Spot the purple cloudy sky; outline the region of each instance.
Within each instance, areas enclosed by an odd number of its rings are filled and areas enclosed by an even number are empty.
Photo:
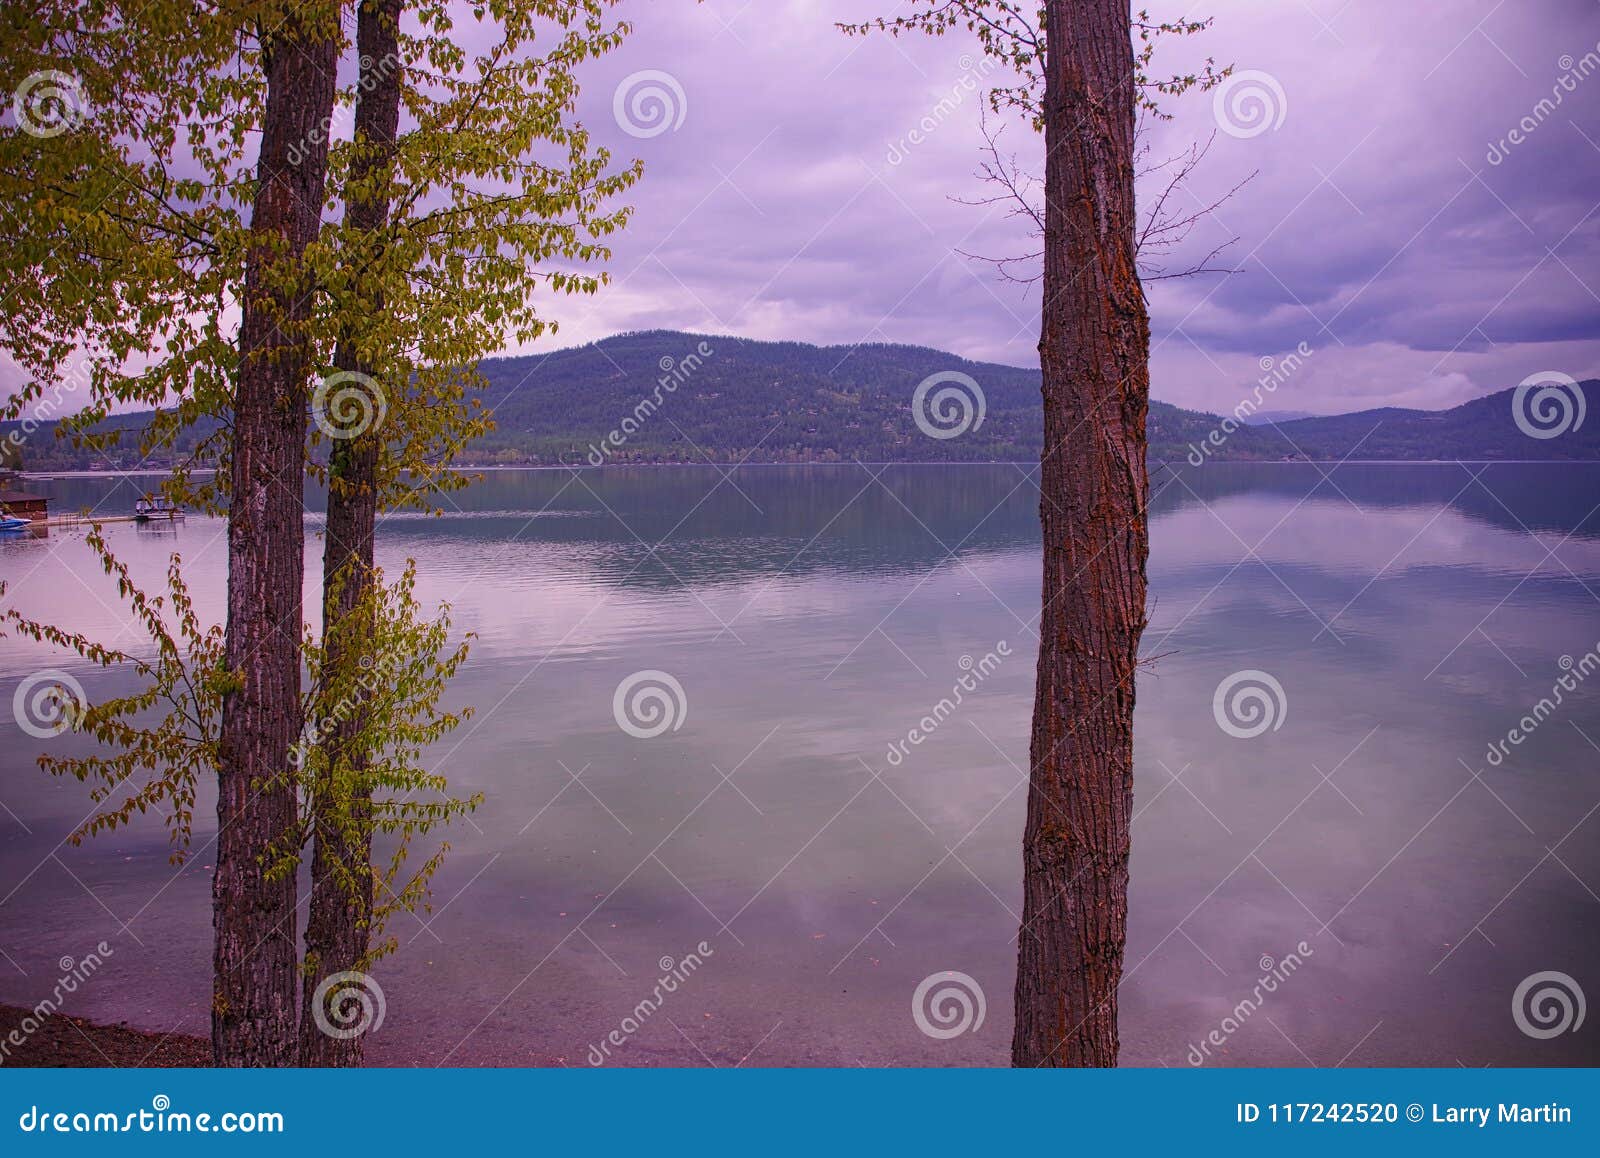
[[[1153,16],[1215,16],[1211,32],[1166,48],[1164,73],[1206,54],[1258,73],[1275,125],[1253,136],[1220,133],[1186,200],[1196,206],[1253,172],[1259,175],[1192,236],[1194,257],[1233,235],[1235,273],[1152,285],[1154,393],[1170,402],[1229,410],[1259,373],[1258,361],[1306,342],[1315,355],[1275,399],[1279,408],[1335,412],[1379,405],[1445,407],[1549,369],[1589,378],[1600,372],[1600,7],[1590,0],[1208,0],[1196,7],[1154,2]],[[934,345],[970,357],[1028,365],[1035,357],[1037,290],[1004,283],[957,251],[1007,256],[1031,248],[1021,225],[1002,211],[951,202],[978,196],[978,98],[957,88],[977,54],[967,37],[848,40],[833,21],[909,10],[888,0],[628,0],[621,9],[637,30],[625,48],[589,70],[581,114],[608,145],[647,164],[633,223],[616,245],[615,284],[598,298],[556,305],[564,346],[629,329],[666,327],[833,344],[878,340]],[[666,73],[682,88],[681,124],[644,138],[627,135],[615,121],[613,96],[623,79],[646,69]],[[1151,134],[1154,153],[1164,156],[1211,135],[1219,123],[1211,95],[1190,95]],[[1005,137],[1024,157],[1038,155],[1039,140],[1016,126]],[[918,144],[908,135],[928,116],[937,126]],[[1518,144],[1507,137],[1525,117],[1533,127]],[[948,116],[934,110],[955,91],[961,102]]]

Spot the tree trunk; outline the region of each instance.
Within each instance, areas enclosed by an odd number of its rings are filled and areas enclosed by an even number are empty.
[[[327,129],[333,109],[338,43],[336,12],[325,4],[311,16],[296,8],[272,33],[265,47],[267,91],[244,292],[231,464],[226,660],[238,683],[224,698],[218,770],[218,839],[213,891],[215,945],[212,1033],[216,1063],[227,1066],[284,1065],[293,1061],[297,963],[295,872],[282,859],[292,855],[298,807],[288,757],[301,725],[300,685],[303,559],[303,447],[306,431],[310,304],[303,252],[318,233],[327,169]]]
[[[329,975],[366,968],[370,944],[374,881],[371,871],[371,785],[363,783],[370,745],[360,683],[349,714],[341,713],[324,742],[323,783],[312,787],[313,849],[300,1040],[300,1063],[305,1066],[353,1066],[361,1064],[363,1034],[338,1039],[321,1031],[314,1013],[317,988]],[[371,619],[353,620],[359,606],[370,607],[381,431],[376,424],[352,438],[334,440],[330,455],[328,508],[323,569],[325,669],[344,673],[343,686],[364,656],[371,662]],[[393,166],[401,92],[398,26],[403,0],[368,0],[359,9],[357,37],[362,70],[354,126],[355,139],[364,145],[353,166],[345,222],[351,231],[374,232],[387,226],[390,210],[389,184],[384,172]],[[348,334],[335,355],[338,370],[369,372]],[[348,793],[332,788],[336,776],[353,786]],[[382,311],[382,299],[369,304],[374,315]]]
[[[1113,1066],[1118,1057],[1117,998],[1125,949],[1133,760],[1132,727],[1138,647],[1145,621],[1148,480],[1145,463],[1149,327],[1136,265],[1133,153],[1136,93],[1128,0],[1047,0],[1045,82],[1046,203],[1041,354],[1045,441],[1042,457],[1043,599],[1024,849],[1024,906],[1019,948],[1013,1064],[1020,1066]]]

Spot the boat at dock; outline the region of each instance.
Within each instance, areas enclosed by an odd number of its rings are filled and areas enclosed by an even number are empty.
[[[31,520],[0,513],[0,533],[23,531],[28,529],[32,524]]]
[[[144,497],[135,503],[134,518],[136,522],[167,521],[183,519],[185,516],[183,510],[166,498],[147,493]]]

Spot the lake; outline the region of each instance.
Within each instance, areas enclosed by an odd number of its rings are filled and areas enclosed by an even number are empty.
[[[483,792],[485,805],[452,830],[431,913],[394,918],[400,951],[375,967],[387,1012],[366,1053],[374,1064],[589,1064],[613,1030],[606,1065],[1004,1065],[1008,1059],[1040,563],[1034,474],[1023,466],[632,468],[491,472],[439,518],[393,516],[380,527],[379,561],[417,560],[424,604],[451,603],[456,627],[478,637],[448,700],[478,714],[428,755],[460,793]],[[1563,1065],[1600,1063],[1600,1026],[1541,1037],[1525,1006],[1556,972],[1600,998],[1600,676],[1582,683],[1600,637],[1600,465],[1210,465],[1153,472],[1151,611],[1136,717],[1136,805],[1127,968],[1120,1001],[1125,1065]],[[154,818],[74,848],[61,842],[89,808],[85,786],[40,773],[37,753],[81,751],[83,737],[30,738],[7,712],[0,720],[0,1001],[31,1006],[101,940],[114,951],[66,1011],[160,1031],[208,1034],[212,799],[197,806],[196,856],[178,871]],[[76,531],[0,542],[7,604],[127,647],[139,642]],[[226,524],[196,517],[175,528],[108,527],[111,544],[149,582],[177,550],[206,615],[222,615]],[[69,671],[95,700],[126,686],[121,677],[11,638],[0,639],[0,691],[47,667]],[[923,980],[948,972],[971,1002],[965,1033],[930,1037],[912,1000]],[[134,482],[66,476],[40,484],[55,510],[131,510]],[[1564,674],[1576,685],[1553,710],[1523,722]],[[636,1009],[670,975],[683,979],[642,1017]],[[938,708],[968,678],[954,711]]]

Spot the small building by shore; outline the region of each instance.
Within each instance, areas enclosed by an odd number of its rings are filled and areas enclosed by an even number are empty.
[[[21,490],[10,482],[0,482],[0,507],[10,515],[33,520],[41,520],[48,517],[48,499],[44,496]]]

